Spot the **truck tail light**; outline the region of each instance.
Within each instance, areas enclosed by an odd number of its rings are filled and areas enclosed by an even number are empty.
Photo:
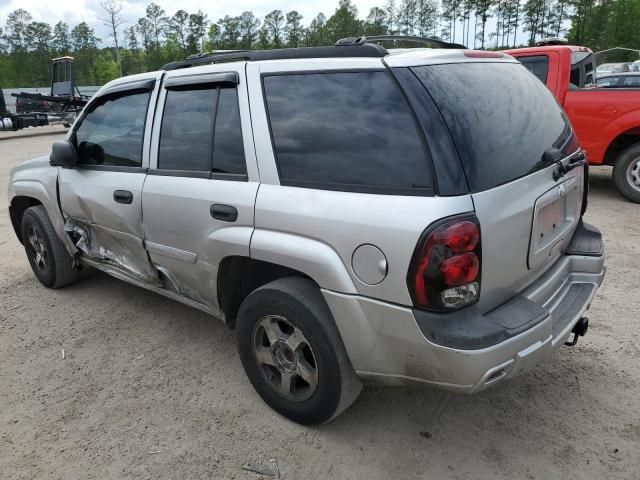
[[[480,226],[476,216],[472,214],[449,218],[436,223],[428,228],[422,236],[415,250],[408,274],[408,285],[415,308],[441,311],[461,308],[476,302],[480,296],[481,242]]]

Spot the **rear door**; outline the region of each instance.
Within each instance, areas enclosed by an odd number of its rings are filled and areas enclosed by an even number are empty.
[[[143,191],[143,208],[145,243],[150,259],[165,277],[165,284],[177,292],[211,308],[217,308],[216,282],[218,266],[223,257],[229,255],[249,256],[249,245],[254,223],[254,203],[259,183],[250,122],[243,62],[168,72],[160,93],[158,110],[154,124],[151,166]]]
[[[576,168],[556,179],[553,173],[560,171],[557,162],[577,161],[579,153],[573,130],[561,108],[543,84],[520,64],[503,62],[489,63],[484,62],[426,66],[413,69],[430,93],[442,113],[457,146],[481,226],[482,240],[482,289],[479,308],[488,310],[502,303],[524,288],[550,267],[567,248],[579,219],[582,199],[583,168]]]
[[[77,245],[90,258],[116,267],[146,282],[157,283],[157,276],[148,259],[143,243],[141,195],[148,165],[148,148],[153,114],[147,111],[154,106],[157,88],[156,77],[117,85],[103,92],[88,105],[82,117],[75,125],[70,137],[78,152],[79,162],[73,169],[59,169],[59,183],[61,204],[69,231]]]

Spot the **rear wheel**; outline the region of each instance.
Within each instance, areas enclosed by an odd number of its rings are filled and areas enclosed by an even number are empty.
[[[44,286],[51,288],[59,288],[73,282],[77,279],[79,272],[73,268],[73,261],[60,240],[55,233],[53,226],[44,207],[39,205],[27,209],[24,213],[21,225],[22,238],[28,260],[35,275]]]
[[[349,406],[357,397],[362,387],[348,359],[342,342],[330,312],[317,286],[307,278],[287,277],[272,282],[252,292],[241,305],[236,322],[236,335],[240,357],[247,376],[258,393],[268,405],[287,418],[302,424],[319,424],[331,420]]]
[[[617,159],[613,169],[613,178],[617,188],[626,198],[634,202],[640,203],[640,143],[636,143],[623,151]]]

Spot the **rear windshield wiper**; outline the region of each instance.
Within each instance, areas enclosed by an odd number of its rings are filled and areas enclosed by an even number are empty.
[[[555,162],[558,166],[557,170],[553,172],[553,177],[555,181],[559,180],[559,179],[572,170],[577,167],[582,166],[586,163],[586,156],[582,150],[579,154],[572,158],[566,166],[562,164],[562,160],[558,160]]]

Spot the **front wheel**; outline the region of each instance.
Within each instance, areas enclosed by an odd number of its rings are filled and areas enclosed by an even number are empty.
[[[637,143],[624,150],[617,159],[613,169],[613,176],[614,182],[619,191],[628,199],[636,203],[640,203],[640,143]]]
[[[73,260],[56,234],[54,228],[44,207],[40,205],[28,208],[25,212],[22,219],[21,228],[22,239],[28,260],[35,275],[44,286],[51,288],[59,288],[71,283],[77,279],[79,272],[73,268]]]
[[[342,342],[330,312],[317,286],[307,278],[287,277],[272,282],[252,292],[241,305],[236,322],[236,336],[240,357],[247,376],[258,393],[269,406],[292,421],[305,425],[325,423],[338,415],[356,399],[362,387],[348,359]]]

